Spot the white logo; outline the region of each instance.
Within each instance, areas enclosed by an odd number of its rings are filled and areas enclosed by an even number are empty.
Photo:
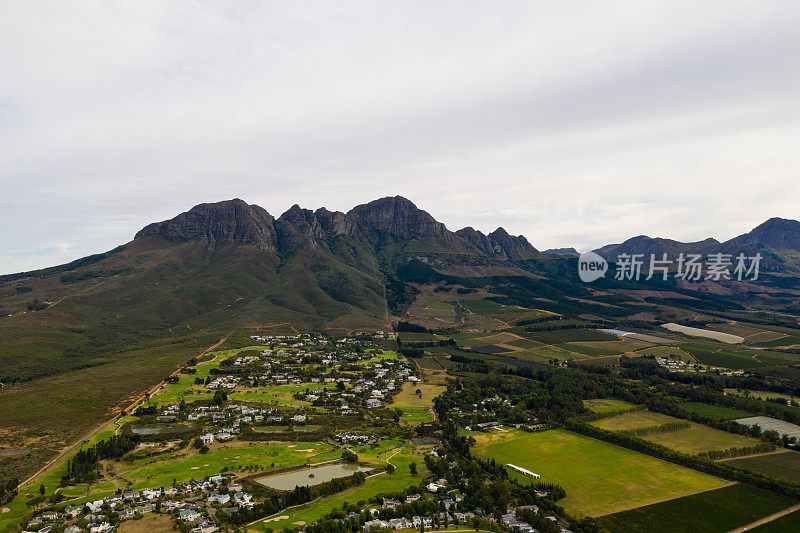
[[[579,278],[584,282],[592,282],[604,276],[608,269],[608,264],[606,260],[595,252],[590,251],[581,254],[578,261]]]

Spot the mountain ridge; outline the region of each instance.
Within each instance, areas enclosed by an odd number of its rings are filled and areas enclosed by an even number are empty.
[[[134,239],[156,236],[172,239],[204,240],[210,244],[225,242],[254,245],[262,250],[281,253],[292,253],[301,248],[314,248],[316,239],[327,240],[341,235],[364,239],[375,244],[383,234],[404,240],[415,240],[435,242],[446,247],[465,246],[487,254],[514,260],[534,259],[540,255],[524,236],[511,236],[502,226],[487,235],[472,228],[466,228],[453,232],[427,212],[418,208],[413,202],[401,196],[382,198],[356,206],[346,213],[320,208],[313,211],[295,204],[276,218],[260,207],[237,198],[214,203],[202,203],[168,220],[149,224],[135,234]]]

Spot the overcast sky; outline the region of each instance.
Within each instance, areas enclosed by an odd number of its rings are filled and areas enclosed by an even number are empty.
[[[342,210],[382,196],[403,194],[453,230],[469,225],[487,232],[501,225],[514,234],[523,234],[538,248],[573,246],[582,250],[644,234],[692,241],[711,236],[723,240],[745,232],[771,216],[800,219],[800,2],[596,1],[321,2],[53,1],[3,1],[0,39],[0,274],[59,264],[127,242],[146,223],[169,218],[199,203],[239,197],[262,206],[276,217],[293,204]]]

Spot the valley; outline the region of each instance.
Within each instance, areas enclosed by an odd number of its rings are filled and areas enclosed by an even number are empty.
[[[239,200],[199,206],[171,220],[149,225],[125,246],[65,266],[0,277],[3,316],[0,320],[0,532],[104,533],[135,528],[136,522],[197,533],[234,529],[247,532],[457,529],[507,531],[523,525],[540,531],[602,532],[695,530],[724,532],[758,522],[760,527],[784,523],[800,500],[797,470],[800,382],[800,280],[790,260],[766,271],[758,284],[731,279],[689,286],[677,279],[643,281],[602,279],[588,285],[579,280],[574,256],[539,253],[526,239],[498,230],[486,235],[469,227],[453,233],[403,197],[381,199],[344,213],[293,207],[278,218]]]

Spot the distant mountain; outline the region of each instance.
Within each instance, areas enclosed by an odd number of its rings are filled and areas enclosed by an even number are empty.
[[[545,250],[541,253],[551,255],[579,256],[580,254],[573,246],[568,248],[554,248]]]
[[[621,254],[643,254],[647,257],[654,253],[658,258],[665,253],[670,257],[674,257],[681,253],[701,253],[705,250],[720,244],[717,240],[710,238],[700,241],[687,243],[663,238],[652,238],[641,234],[618,244],[610,244],[594,250],[597,254],[612,262]]]
[[[780,250],[790,249],[793,250],[800,250],[800,221],[780,218],[771,218],[747,233],[725,242],[725,245],[738,245],[761,249]]]
[[[609,244],[594,251],[609,261],[614,260],[621,254],[643,254],[647,257],[654,253],[658,258],[665,253],[672,259],[681,253],[706,255],[713,253],[723,253],[736,256],[742,253],[749,257],[761,252],[763,259],[762,266],[772,270],[800,270],[800,221],[780,218],[771,218],[758,226],[751,231],[724,242],[711,238],[695,242],[683,242],[662,238],[653,238],[643,235],[631,238],[619,244]]]
[[[210,244],[226,242],[245,244],[252,244],[263,250],[276,251],[276,234],[274,226],[274,218],[264,209],[255,205],[250,205],[239,198],[227,201],[200,204],[170,220],[149,224],[136,234],[135,239],[158,236],[170,239],[187,239],[204,240]]]
[[[760,252],[764,256],[766,265],[771,268],[781,270],[800,270],[800,222],[795,220],[776,218],[771,218],[749,232],[722,243],[719,247],[720,251],[736,256],[743,252],[748,257]]]
[[[176,334],[193,337],[213,327],[220,328],[247,323],[287,322],[311,328],[349,328],[339,323],[385,328],[390,313],[399,312],[414,299],[415,288],[399,278],[398,269],[421,256],[433,267],[446,270],[453,265],[479,266],[476,272],[509,272],[542,255],[523,237],[509,235],[502,227],[486,235],[469,227],[454,233],[406,198],[395,195],[360,205],[345,213],[320,208],[313,211],[295,205],[276,218],[262,208],[239,199],[200,204],[168,220],[147,224],[130,242],[107,253],[94,255],[63,266],[0,277],[0,315],[12,315],[16,323],[50,321],[59,325],[44,335],[54,337],[40,346],[33,336],[5,334],[3,327],[12,327],[8,321],[0,323],[0,336],[8,348],[0,353],[0,381],[15,381],[35,375],[66,371],[119,351],[124,340],[139,332],[153,338],[175,338]],[[35,346],[26,359],[13,355],[30,348],[32,341]],[[59,354],[72,354],[62,361]]]
[[[511,236],[502,227],[487,235],[471,228],[465,228],[454,233],[406,198],[397,196],[383,198],[355,207],[347,213],[327,211],[324,207],[313,211],[295,205],[276,219],[262,208],[237,199],[210,204],[201,204],[169,220],[148,225],[136,234],[136,239],[156,236],[168,239],[201,240],[209,244],[228,242],[254,245],[262,250],[280,253],[291,253],[301,248],[311,248],[317,245],[316,240],[325,240],[344,235],[374,245],[387,236],[400,241],[415,240],[429,242],[456,251],[472,253],[477,252],[510,260],[524,260],[536,258],[541,254],[522,236]]]

